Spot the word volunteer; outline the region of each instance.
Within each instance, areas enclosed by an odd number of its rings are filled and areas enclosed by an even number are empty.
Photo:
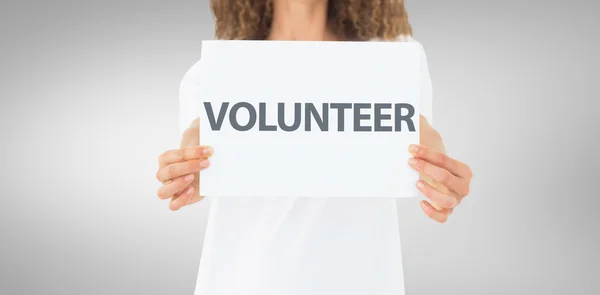
[[[322,103],[320,112],[314,103],[288,103],[293,104],[294,110],[293,120],[285,117],[286,103],[277,103],[277,125],[266,120],[272,116],[267,116],[267,103],[263,102],[258,103],[258,110],[250,102],[238,102],[229,107],[231,103],[224,101],[216,112],[211,102],[204,102],[204,106],[210,126],[213,131],[220,131],[227,116],[230,126],[237,131],[248,131],[254,129],[261,131],[274,131],[281,130],[286,132],[301,131],[313,131],[313,120],[321,132],[330,131],[330,112],[337,112],[337,128],[333,129],[342,132],[346,131],[345,118],[347,114],[353,117],[352,132],[394,132],[407,131],[402,128],[403,120],[408,128],[408,132],[415,132],[415,124],[413,120],[416,109],[409,103]],[[248,116],[247,122],[241,122],[239,115],[244,113]],[[300,128],[303,122],[304,127]]]

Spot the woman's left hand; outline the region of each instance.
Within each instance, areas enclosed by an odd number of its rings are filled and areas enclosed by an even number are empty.
[[[421,129],[420,133],[421,141],[421,145],[410,145],[409,152],[414,156],[409,161],[409,166],[419,172],[420,178],[416,185],[417,187],[429,201],[424,200],[420,202],[421,207],[425,214],[432,219],[441,223],[445,223],[456,206],[460,204],[463,198],[469,194],[472,175],[471,168],[465,163],[449,157],[444,153],[445,149],[441,138],[438,132],[431,127],[425,118],[421,116]]]

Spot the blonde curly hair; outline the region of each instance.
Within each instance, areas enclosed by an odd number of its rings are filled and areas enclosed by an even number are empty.
[[[328,0],[328,25],[332,32],[338,37],[348,41],[365,41],[373,39],[391,40],[403,35],[412,36],[412,31],[404,4],[404,0]],[[230,40],[265,40],[269,34],[273,16],[273,0],[211,0],[211,6],[216,22],[216,38]]]

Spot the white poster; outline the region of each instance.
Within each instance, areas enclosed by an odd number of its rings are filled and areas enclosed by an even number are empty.
[[[420,49],[418,43],[398,42],[315,42],[267,41],[203,41],[198,92],[200,123],[200,143],[214,147],[210,168],[200,174],[201,194],[206,196],[267,197],[374,197],[395,198],[416,197],[419,191],[414,187],[419,175],[406,164],[410,156],[408,149],[409,144],[419,144],[420,83]]]

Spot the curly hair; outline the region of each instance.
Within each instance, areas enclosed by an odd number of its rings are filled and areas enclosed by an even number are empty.
[[[404,4],[404,0],[328,0],[328,26],[336,36],[348,41],[365,41],[373,39],[391,40],[401,35],[412,35],[412,31]],[[216,38],[230,40],[263,40],[268,37],[273,17],[273,0],[211,0],[211,6],[216,22]]]

